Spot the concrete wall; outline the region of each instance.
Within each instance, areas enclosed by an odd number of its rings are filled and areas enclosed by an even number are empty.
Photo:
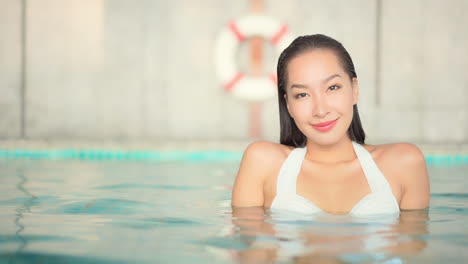
[[[0,137],[21,137],[21,104],[22,70],[21,41],[22,37],[21,20],[21,2],[16,0],[0,0]]]
[[[53,139],[193,139],[248,139],[249,104],[225,93],[214,75],[213,54],[215,38],[228,21],[248,13],[248,1],[207,0],[197,2],[186,0],[167,1],[95,0],[28,0],[23,7],[18,0],[0,0],[0,138]],[[324,33],[341,41],[353,57],[360,81],[360,110],[365,130],[373,142],[407,141],[433,143],[466,143],[468,139],[468,78],[464,71],[468,66],[468,19],[464,14],[468,12],[468,2],[463,0],[441,0],[421,1],[385,0],[333,1],[297,0],[293,1],[265,0],[265,12],[287,23],[294,34]],[[262,103],[262,122],[264,138],[277,141],[279,132],[276,98]]]

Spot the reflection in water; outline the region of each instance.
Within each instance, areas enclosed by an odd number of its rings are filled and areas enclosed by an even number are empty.
[[[426,247],[426,242],[421,237],[427,233],[428,210],[412,210],[402,211],[399,217],[383,217],[368,219],[354,219],[349,216],[338,216],[328,215],[303,217],[296,215],[282,216],[266,211],[261,207],[251,207],[247,208],[233,208],[234,235],[239,236],[246,245],[246,249],[237,251],[232,254],[235,261],[239,263],[270,263],[275,261],[286,260],[298,263],[403,263],[402,257],[420,252]]]
[[[15,253],[16,255],[22,252],[27,245],[27,241],[21,234],[25,228],[23,224],[22,225],[23,214],[30,212],[30,209],[37,197],[29,192],[25,187],[24,184],[28,182],[28,179],[26,178],[22,169],[17,169],[16,175],[20,178],[20,182],[16,186],[16,188],[31,198],[28,199],[20,206],[14,211],[16,211],[14,223],[18,228],[16,232],[15,231],[15,236],[17,240],[20,244],[18,248]]]

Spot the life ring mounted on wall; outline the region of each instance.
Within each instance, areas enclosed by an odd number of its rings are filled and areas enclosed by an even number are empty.
[[[262,101],[273,97],[277,95],[277,79],[275,66],[271,67],[269,73],[262,76],[250,76],[239,71],[236,57],[241,43],[252,37],[258,36],[268,40],[275,48],[275,53],[278,57],[283,50],[291,41],[287,25],[280,23],[274,19],[265,15],[253,14],[231,21],[223,30],[218,37],[215,49],[215,63],[217,75],[226,91],[239,98],[252,101]]]

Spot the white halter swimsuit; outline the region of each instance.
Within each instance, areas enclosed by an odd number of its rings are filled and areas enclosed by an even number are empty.
[[[354,149],[371,190],[371,193],[362,198],[352,209],[349,213],[349,215],[358,217],[363,216],[387,214],[399,214],[399,205],[391,190],[390,185],[375,163],[371,155],[366,149],[356,142],[352,142]],[[278,175],[276,195],[270,208],[271,212],[289,211],[307,214],[326,213],[311,201],[297,194],[296,191],[297,177],[301,169],[306,152],[306,148],[297,148],[292,150],[282,166]]]

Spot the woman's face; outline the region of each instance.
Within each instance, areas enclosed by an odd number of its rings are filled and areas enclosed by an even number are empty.
[[[352,120],[353,114],[353,105],[357,103],[358,95],[357,79],[350,80],[349,75],[345,72],[336,56],[332,51],[324,49],[318,49],[307,51],[292,59],[287,66],[287,73],[286,100],[289,113],[294,120],[297,126],[306,137],[317,144],[324,145],[332,144],[337,142],[347,135],[347,131]],[[336,120],[334,125],[326,127],[317,128],[316,124]]]

